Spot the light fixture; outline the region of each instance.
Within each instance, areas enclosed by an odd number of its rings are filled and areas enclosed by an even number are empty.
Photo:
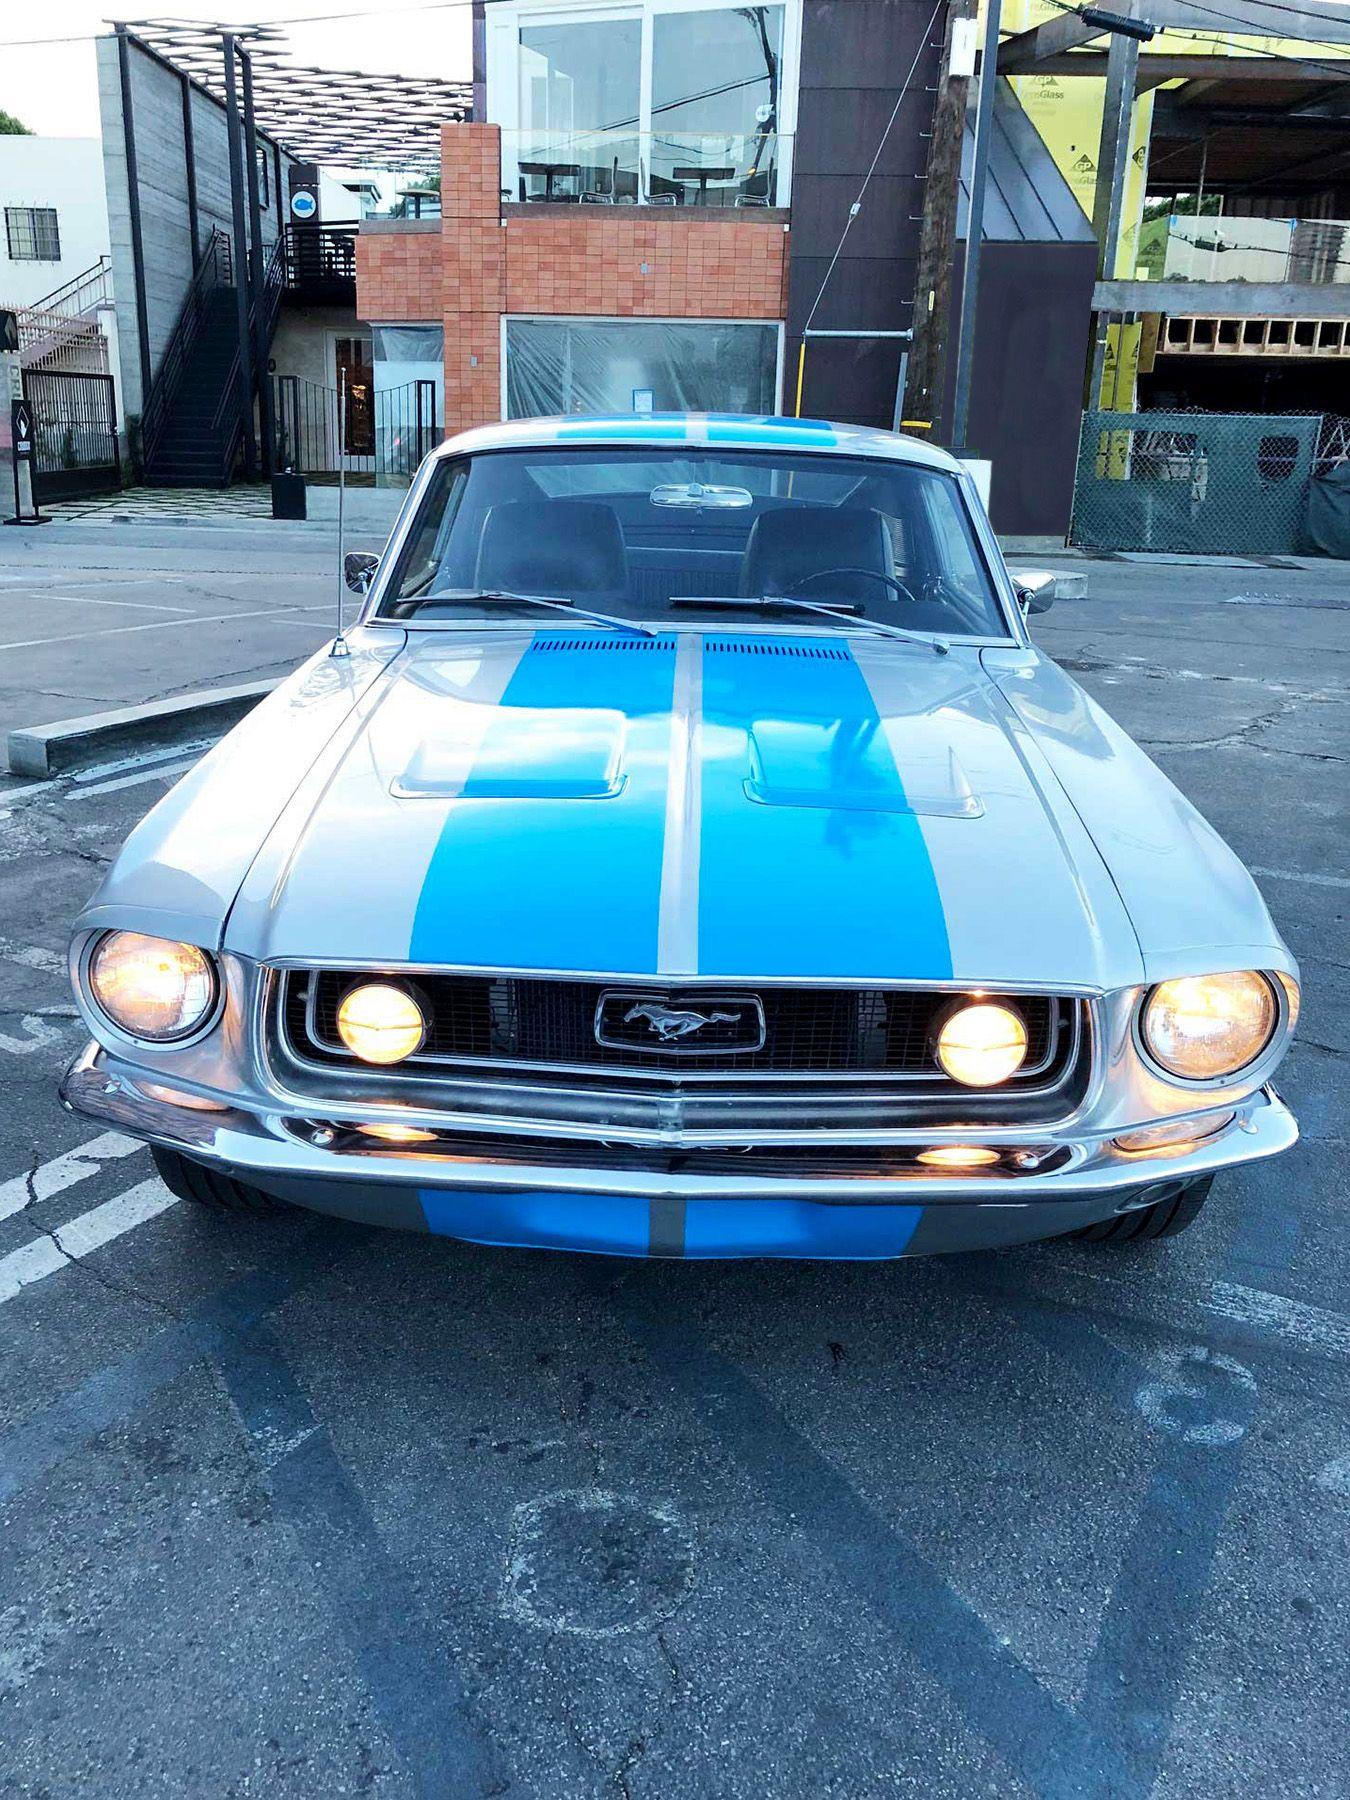
[[[363,1124],[358,1128],[362,1135],[390,1144],[407,1145],[434,1141],[437,1134],[428,1129],[395,1123],[376,1122]]]
[[[937,1042],[937,1060],[949,1077],[969,1087],[989,1087],[1005,1081],[1020,1068],[1026,1057],[1028,1042],[1026,1026],[1020,1014],[1009,1006],[984,1000],[955,1009],[942,1025]]]
[[[405,988],[386,982],[371,982],[352,988],[343,998],[338,1008],[337,1029],[344,1044],[358,1058],[372,1064],[389,1065],[402,1061],[420,1048],[425,1038],[426,1022],[419,1004]]]
[[[196,946],[128,931],[111,931],[99,940],[89,961],[87,980],[92,998],[111,1023],[126,1034],[153,1043],[170,1043],[194,1033],[215,1007],[219,988],[215,968],[207,954]]]
[[[228,1103],[155,1082],[140,1080],[133,1084],[145,1097],[170,1105],[188,1110],[203,1112],[225,1112],[231,1110]]]
[[[1256,1060],[1270,1043],[1278,1023],[1279,1011],[1272,985],[1256,971],[1238,971],[1168,980],[1155,987],[1148,996],[1140,1014],[1140,1034],[1146,1051],[1167,1073],[1188,1081],[1207,1081],[1229,1077]]]
[[[957,1145],[944,1145],[920,1152],[917,1159],[920,1163],[930,1166],[952,1169],[974,1168],[997,1163],[1001,1157],[998,1151],[988,1147]]]
[[[1114,1148],[1131,1153],[1140,1153],[1168,1149],[1179,1149],[1215,1136],[1231,1124],[1235,1115],[1230,1111],[1218,1115],[1171,1121],[1120,1135],[1113,1140]]]

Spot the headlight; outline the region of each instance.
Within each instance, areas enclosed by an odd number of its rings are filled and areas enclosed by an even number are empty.
[[[167,1043],[189,1035],[203,1023],[214,1007],[219,990],[212,960],[198,947],[127,931],[111,931],[98,942],[87,969],[91,996],[110,1021],[126,1034],[153,1043]]]
[[[1018,1012],[1003,1004],[979,1002],[962,1006],[948,1017],[941,1029],[937,1045],[937,1058],[945,1073],[963,1085],[983,1087],[996,1085],[1012,1076],[1025,1061],[1028,1040],[1025,1023]]]
[[[1168,1072],[1185,1080],[1204,1081],[1228,1077],[1252,1063],[1266,1049],[1277,1027],[1279,1013],[1274,991],[1264,976],[1252,970],[1167,980],[1155,987],[1145,1002],[1140,1019],[1140,1032],[1147,1052]]]
[[[343,998],[338,1008],[337,1027],[342,1041],[355,1056],[369,1063],[388,1065],[401,1061],[419,1049],[424,1039],[426,1024],[421,1008],[407,990],[389,983],[372,982],[360,985],[350,990]]]

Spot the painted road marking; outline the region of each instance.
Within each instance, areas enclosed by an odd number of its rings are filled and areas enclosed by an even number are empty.
[[[0,1220],[19,1212],[33,1202],[44,1200],[99,1172],[104,1163],[125,1157],[143,1148],[139,1141],[116,1132],[106,1132],[80,1146],[38,1166],[30,1175],[17,1176],[0,1183]]]
[[[324,602],[295,607],[276,607],[202,615],[196,614],[186,617],[69,633],[29,640],[11,641],[0,640],[0,651],[52,645],[67,642],[83,642],[96,638],[168,629],[184,629],[214,622],[231,622],[259,617],[286,618],[317,611],[332,612],[332,602]]]
[[[79,801],[114,792],[151,781],[173,779],[193,768],[206,749],[212,746],[208,742],[196,755],[166,764],[160,764],[129,774],[72,789],[65,797],[68,801]]]
[[[1350,889],[1350,878],[1310,872],[1264,867],[1250,865],[1250,871],[1253,875],[1337,889]]]
[[[178,1203],[174,1195],[156,1178],[150,1179],[52,1231],[51,1235],[33,1241],[0,1260],[0,1304],[72,1262],[87,1255]]]
[[[105,606],[141,610],[148,610],[160,613],[193,616],[194,608],[163,604],[106,598],[96,598],[75,593],[48,590],[45,595],[47,599],[82,605]]]
[[[19,945],[6,938],[0,937],[0,960],[37,971],[64,976],[67,968],[66,959],[61,953],[34,946]]]
[[[1034,1277],[1023,1284],[1028,1292],[1057,1303],[1088,1303],[1092,1288],[1110,1295],[1123,1314],[1174,1329],[1178,1327],[1177,1311],[1192,1308],[1203,1314],[1279,1338],[1299,1349],[1337,1359],[1350,1359],[1350,1316],[1267,1291],[1218,1280],[1191,1285],[1178,1281],[1150,1292],[1118,1277],[1081,1265],[1072,1271],[1062,1270],[1052,1280]],[[1073,1291],[1075,1275],[1085,1284]]]

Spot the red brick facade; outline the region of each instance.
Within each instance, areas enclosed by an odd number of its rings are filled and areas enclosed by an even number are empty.
[[[445,334],[445,418],[447,433],[501,417],[501,319],[504,314],[686,317],[776,320],[785,317],[788,242],[783,222],[693,209],[511,207],[501,213],[499,130],[490,125],[447,125],[442,132],[442,220],[440,233],[385,231],[357,234],[357,313],[362,320],[396,322],[443,318]]]

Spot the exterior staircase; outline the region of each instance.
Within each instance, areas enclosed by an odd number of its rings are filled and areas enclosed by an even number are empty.
[[[148,485],[189,487],[226,486],[232,479],[254,403],[254,392],[245,393],[239,353],[238,304],[230,240],[216,229],[202,256],[178,322],[142,409],[142,474]],[[275,325],[284,273],[283,240],[277,239],[265,266],[262,295],[250,309],[251,338],[264,362]]]
[[[111,304],[111,258],[103,257],[91,267],[36,302],[17,309],[17,317],[21,366],[26,370],[102,374],[109,373],[108,342],[100,326],[99,310]]]

